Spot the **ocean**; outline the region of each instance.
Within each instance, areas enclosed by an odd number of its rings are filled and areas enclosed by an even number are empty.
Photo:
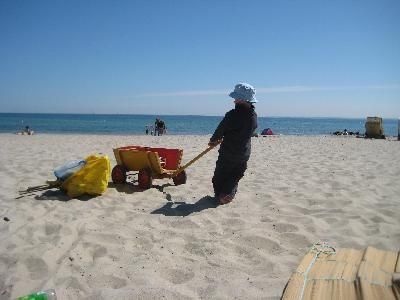
[[[22,130],[25,126],[29,126],[37,134],[55,133],[60,134],[114,134],[118,135],[141,134],[145,134],[145,127],[153,125],[156,117],[161,118],[166,124],[167,130],[167,134],[178,135],[205,135],[212,134],[220,121],[224,117],[220,116],[170,115],[129,115],[81,114],[37,114],[15,113],[0,113],[0,133],[14,133]],[[265,128],[271,128],[275,134],[292,135],[329,135],[336,131],[342,131],[346,129],[349,131],[364,133],[364,129],[365,119],[329,118],[272,117],[258,117],[258,130],[259,134]],[[384,131],[387,136],[397,136],[398,132],[398,119],[384,119]]]

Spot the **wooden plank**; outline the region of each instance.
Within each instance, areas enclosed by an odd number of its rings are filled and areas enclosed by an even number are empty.
[[[357,290],[361,299],[382,299],[395,300],[396,298],[392,285],[392,275],[395,270],[398,257],[398,253],[389,251],[380,250],[372,247],[368,247],[365,252],[364,256],[359,268],[357,275]]]

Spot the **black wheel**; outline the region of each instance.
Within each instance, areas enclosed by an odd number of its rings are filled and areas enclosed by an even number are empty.
[[[153,179],[151,174],[151,170],[147,169],[143,169],[139,171],[138,178],[138,183],[140,188],[143,189],[149,189],[152,185],[152,183]]]
[[[112,178],[113,183],[118,184],[122,184],[126,182],[126,177],[127,179],[126,172],[126,168],[120,165],[116,165],[112,170],[111,176]]]
[[[185,184],[187,180],[187,176],[185,171],[183,170],[174,177],[173,176],[173,181],[175,185],[178,185]]]

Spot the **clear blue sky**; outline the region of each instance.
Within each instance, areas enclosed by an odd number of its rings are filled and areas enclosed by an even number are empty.
[[[319,116],[364,117],[368,115],[379,115],[385,117],[400,117],[400,0],[354,1],[294,0],[256,1],[188,0],[98,1],[57,1],[1,0],[0,5],[0,112],[105,113],[174,114],[221,115],[234,105],[227,94],[237,82],[248,82],[256,87],[258,100],[257,109],[259,116]]]

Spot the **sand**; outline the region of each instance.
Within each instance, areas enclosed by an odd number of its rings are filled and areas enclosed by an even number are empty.
[[[153,188],[143,191],[137,187],[136,176],[132,176],[130,184],[116,186],[111,183],[106,193],[98,197],[85,197],[70,200],[63,192],[56,189],[34,193],[21,198],[17,192],[31,186],[44,184],[47,179],[54,179],[52,171],[63,163],[97,153],[109,155],[112,166],[116,164],[111,148],[126,145],[144,145],[184,149],[184,162],[189,160],[206,148],[209,136],[161,136],[44,135],[23,136],[0,134],[0,299],[10,299],[42,289],[55,288],[59,299],[279,299],[286,282],[312,244],[319,241],[324,241],[335,247],[349,247],[359,249],[369,246],[396,251],[400,249],[400,142],[392,140],[367,140],[350,137],[315,136],[311,137],[278,136],[253,138],[253,150],[246,174],[240,183],[237,196],[231,204],[217,207],[213,199],[211,180],[218,152],[214,150],[187,169],[188,179],[186,185],[174,186],[171,179],[155,180]]]

